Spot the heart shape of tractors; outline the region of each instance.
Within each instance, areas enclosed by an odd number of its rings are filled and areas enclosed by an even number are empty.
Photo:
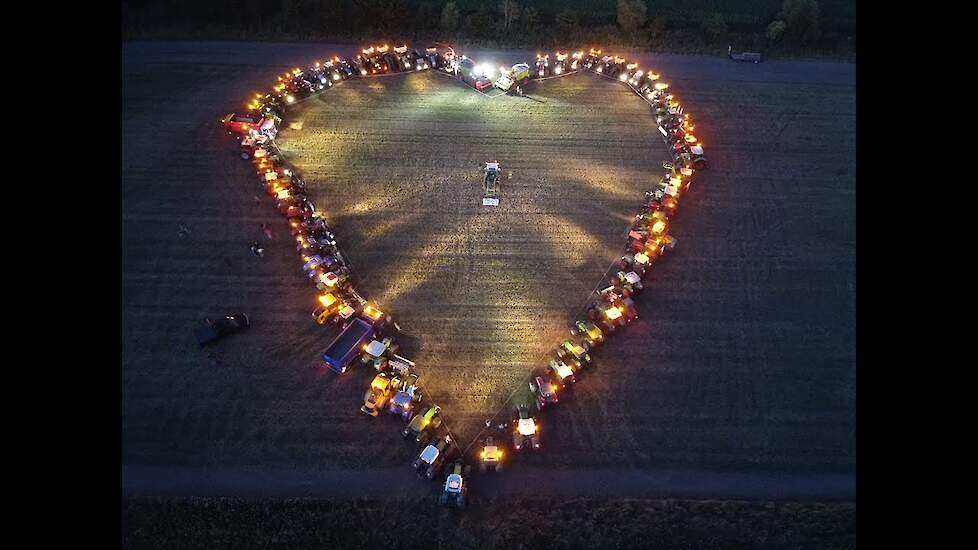
[[[645,71],[621,57],[604,55],[599,49],[582,52],[538,55],[534,66],[524,63],[501,69],[499,78],[491,80],[492,69],[457,54],[452,47],[440,43],[421,52],[405,45],[393,48],[386,45],[364,49],[352,60],[336,58],[281,75],[270,92],[255,95],[244,114],[229,114],[221,121],[228,132],[239,140],[241,158],[253,161],[256,174],[291,228],[304,271],[319,291],[313,317],[318,324],[336,323],[343,328],[322,354],[323,365],[342,375],[353,364],[370,364],[377,372],[366,392],[361,411],[373,417],[385,412],[400,415],[406,423],[400,434],[418,444],[420,452],[412,467],[427,479],[434,479],[451,463],[441,494],[441,503],[463,507],[466,495],[467,455],[474,443],[482,442],[481,450],[468,458],[484,472],[501,470],[510,441],[515,452],[542,449],[540,412],[559,403],[559,396],[592,362],[589,351],[603,344],[607,337],[639,316],[632,298],[643,289],[643,279],[654,263],[676,243],[667,232],[681,194],[688,190],[694,173],[706,167],[702,145],[693,134],[690,117],[656,72]],[[663,162],[664,174],[646,194],[629,230],[626,249],[608,286],[592,294],[585,318],[575,321],[569,339],[559,344],[547,367],[529,378],[534,403],[513,408],[510,422],[492,426],[491,421],[464,450],[453,437],[444,413],[430,398],[421,407],[420,376],[413,362],[400,355],[396,337],[400,329],[391,317],[358,293],[351,281],[351,273],[328,224],[306,195],[305,181],[285,161],[275,144],[275,137],[289,106],[346,80],[429,70],[460,79],[482,94],[521,94],[529,80],[557,78],[584,71],[622,82],[648,103],[661,133],[672,153],[672,162]],[[498,206],[499,163],[485,164],[483,206]]]

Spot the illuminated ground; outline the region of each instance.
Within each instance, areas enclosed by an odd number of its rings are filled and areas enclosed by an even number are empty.
[[[532,89],[532,98],[498,97],[490,99],[442,75],[426,73],[350,82],[293,110],[279,141],[283,151],[307,177],[315,202],[325,206],[365,290],[385,308],[397,313],[405,330],[419,336],[420,349],[414,357],[438,402],[455,417],[453,427],[467,442],[487,412],[500,407],[534,365],[546,364],[546,354],[567,331],[575,313],[619,251],[628,217],[662,159],[648,108],[621,85],[579,75],[544,82]],[[508,178],[501,185],[501,204],[493,210],[481,205],[481,161],[498,159]],[[599,144],[617,142],[613,150]]]
[[[740,75],[745,66],[673,57],[674,73],[693,76],[673,81],[697,118],[713,167],[683,202],[676,224],[677,250],[655,269],[639,305],[642,319],[595,357],[600,365],[545,422],[546,453],[526,460],[542,468],[561,466],[849,472],[854,464],[854,85],[810,80],[825,67],[804,64],[759,66],[764,78]],[[312,183],[368,293],[398,315],[418,340],[417,363],[465,440],[565,332],[567,323],[616,252],[625,224],[663,153],[644,105],[621,86],[587,74],[560,79],[527,90],[535,100],[487,99],[432,74],[345,84],[296,108],[281,141]],[[397,439],[394,419],[368,419],[357,410],[368,376],[362,371],[340,379],[315,367],[327,336],[308,319],[312,296],[278,217],[215,122],[279,69],[273,66],[154,62],[125,65],[123,95],[124,460],[127,464],[406,467],[413,453]],[[193,343],[191,328],[202,316],[246,310],[255,324],[247,333],[216,345],[211,359]],[[502,205],[491,213],[479,206],[479,163],[493,156],[514,176],[502,185]],[[277,235],[260,261],[247,251],[262,222],[272,223]],[[180,223],[192,232],[179,238]]]

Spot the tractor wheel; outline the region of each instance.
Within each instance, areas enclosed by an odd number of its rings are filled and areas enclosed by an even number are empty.
[[[484,474],[485,473],[487,472],[487,465],[483,462],[481,463],[480,464],[480,473]]]
[[[439,497],[439,503],[442,505],[447,505],[447,495],[443,492]]]
[[[464,508],[465,502],[465,496],[464,494],[465,493],[461,494],[457,497],[456,502],[458,508]]]

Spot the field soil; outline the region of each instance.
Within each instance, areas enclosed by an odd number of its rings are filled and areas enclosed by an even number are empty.
[[[852,475],[855,463],[855,87],[853,66],[781,62],[751,66],[695,56],[648,56],[692,114],[712,164],[683,198],[672,232],[679,244],[654,269],[637,301],[641,318],[594,355],[598,367],[584,375],[570,397],[543,418],[544,452],[510,464],[540,472],[597,468],[765,473],[790,490],[792,475]],[[624,230],[665,155],[647,106],[623,85],[585,73],[528,85],[529,98],[487,98],[439,74],[414,74],[346,82],[291,109],[279,142],[306,178],[318,207],[326,212],[366,294],[395,315],[412,340],[407,345],[432,399],[443,406],[462,444],[476,437],[484,420],[522,390],[525,377],[567,333],[569,322],[623,245]],[[303,275],[284,222],[259,188],[249,164],[241,160],[217,121],[290,66],[315,60],[316,45],[162,43],[129,43],[123,51],[123,311],[123,462],[135,472],[157,471],[158,482],[132,478],[145,495],[166,486],[166,469],[327,468],[339,471],[404,467],[417,452],[399,439],[394,418],[368,418],[358,411],[370,374],[360,369],[340,378],[317,365],[330,334],[309,319],[315,292]],[[254,326],[202,351],[191,331],[203,317],[247,311]],[[498,209],[482,207],[480,162],[498,159],[504,172]],[[520,52],[471,52],[500,64],[529,59]],[[247,247],[258,238],[266,243],[265,258],[253,257]],[[261,223],[271,223],[275,237],[269,241],[259,232]]]

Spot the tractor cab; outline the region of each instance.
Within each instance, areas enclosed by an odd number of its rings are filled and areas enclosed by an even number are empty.
[[[497,446],[493,437],[488,436],[480,453],[480,472],[485,473],[490,470],[494,472],[499,472],[502,468],[502,464],[503,452],[501,448]]]
[[[457,461],[454,465],[451,473],[447,476],[442,493],[439,499],[442,505],[448,505],[453,504],[459,508],[464,508],[467,486],[464,484],[463,475],[465,469],[464,465],[461,461]]]
[[[431,431],[435,430],[441,425],[440,410],[440,406],[434,405],[429,407],[425,412],[415,415],[407,426],[401,430],[402,436],[406,438],[410,437],[414,437],[417,443],[426,443],[428,435]]]
[[[571,335],[581,334],[584,340],[587,345],[588,349],[592,349],[602,342],[603,342],[604,336],[600,328],[588,321],[577,320],[575,324],[575,328],[571,330]]]
[[[559,389],[556,383],[544,376],[535,376],[529,384],[529,388],[533,393],[536,400],[537,410],[544,410],[549,404],[556,404],[560,401],[557,394]]]
[[[530,415],[529,411],[526,405],[521,405],[517,408],[513,422],[514,432],[513,430],[514,447],[517,451],[521,451],[528,445],[535,450],[540,449],[539,427],[534,417]]]
[[[566,387],[575,383],[576,383],[576,377],[573,368],[567,364],[562,360],[555,360],[551,359],[548,366],[548,370],[553,378],[560,383],[561,386]]]
[[[361,411],[370,416],[377,416],[393,393],[400,387],[400,380],[396,377],[389,377],[387,373],[380,373],[374,377],[364,397],[364,404],[361,408]]]
[[[387,337],[380,341],[375,339],[363,346],[363,351],[360,358],[361,363],[365,365],[369,363],[378,371],[384,370],[389,360],[388,355],[396,352],[398,348],[397,344],[393,344],[393,338]]]
[[[402,383],[401,388],[394,396],[390,403],[389,412],[392,414],[397,414],[404,418],[409,418],[417,404],[421,401],[422,395],[418,390],[418,386],[419,376],[415,373],[409,373]]]
[[[591,363],[591,358],[586,349],[571,340],[565,340],[557,350],[558,357],[571,363],[579,369]]]

